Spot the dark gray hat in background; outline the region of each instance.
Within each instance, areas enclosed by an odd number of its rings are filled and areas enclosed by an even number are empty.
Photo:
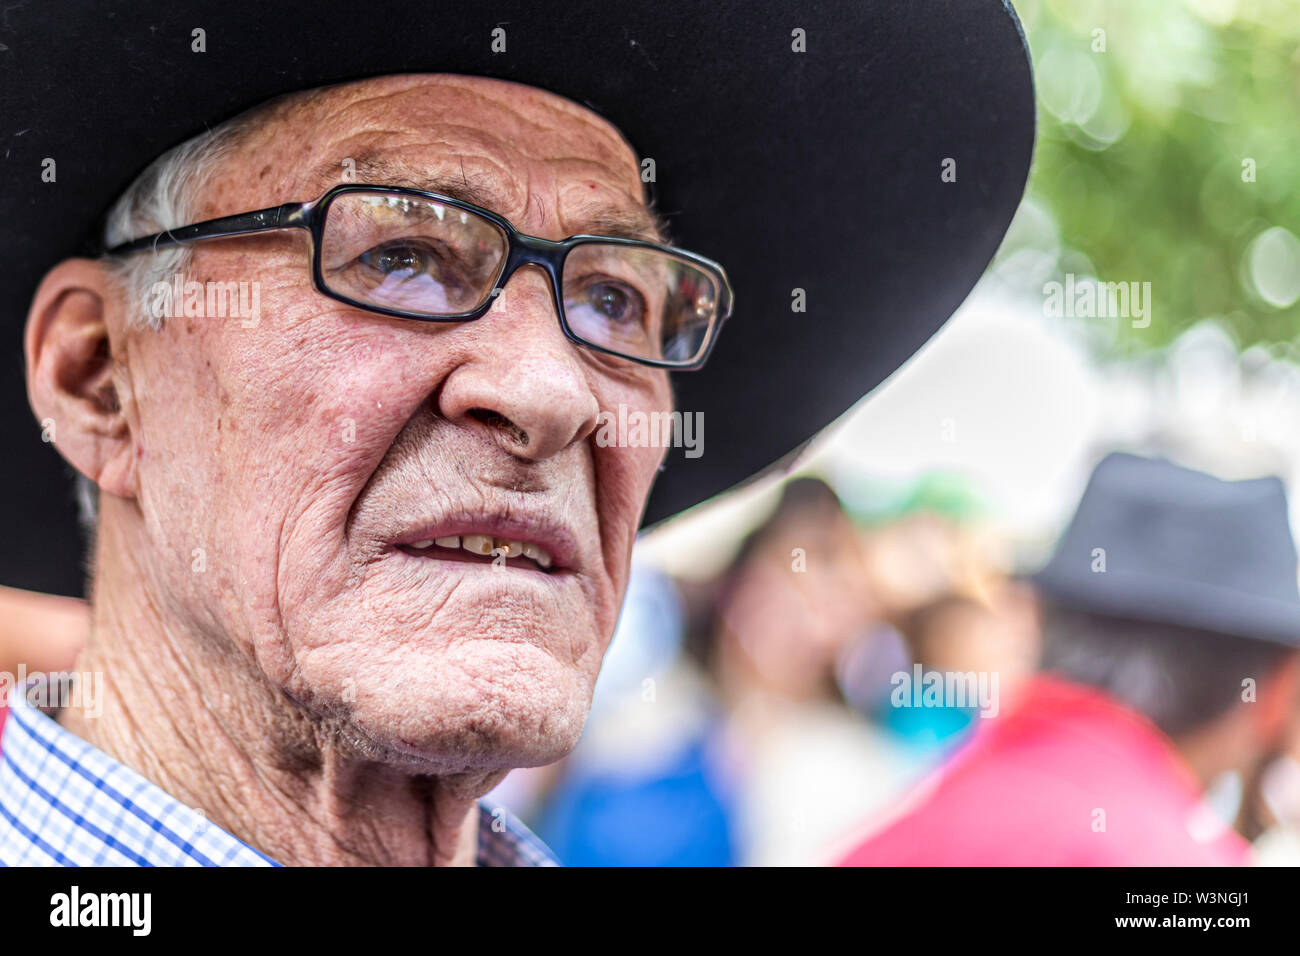
[[[1072,520],[1049,563],[1030,579],[1052,603],[1082,611],[1199,629],[1300,646],[1300,587],[1297,576],[1297,554],[1289,524],[1287,500],[1282,482],[1276,477],[1228,482],[1164,461],[1113,452],[1095,468]]]

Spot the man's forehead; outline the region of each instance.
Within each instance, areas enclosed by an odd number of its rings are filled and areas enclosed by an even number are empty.
[[[304,101],[305,115],[291,108],[279,113],[264,131],[274,137],[278,123],[311,122],[318,131],[310,157],[290,178],[307,199],[342,181],[407,187],[439,193],[512,217],[539,198],[529,194],[535,162],[543,165],[558,198],[561,213],[571,230],[667,242],[667,226],[643,201],[635,154],[610,124],[576,104],[535,87],[478,77],[426,75],[377,78],[311,92]],[[449,97],[458,103],[454,112],[443,109]]]

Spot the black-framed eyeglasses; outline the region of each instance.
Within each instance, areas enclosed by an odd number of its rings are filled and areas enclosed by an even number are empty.
[[[443,195],[410,188],[349,184],[333,187],[315,201],[295,203],[200,222],[129,241],[107,251],[111,257],[178,244],[298,227],[311,234],[312,278],[318,292],[358,308],[388,316],[436,322],[470,321],[484,316],[519,266],[535,263],[548,273],[562,330],[573,343],[650,366],[684,370],[702,367],[732,309],[733,292],[719,263],[675,247],[642,240],[583,234],[557,241],[521,234],[509,221],[487,209]]]

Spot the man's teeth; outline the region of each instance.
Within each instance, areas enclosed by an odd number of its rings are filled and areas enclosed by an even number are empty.
[[[484,535],[464,535],[443,537],[413,542],[410,547],[416,550],[425,550],[433,546],[448,549],[462,549],[481,556],[501,554],[508,558],[521,556],[528,557],[543,568],[550,568],[553,563],[552,557],[548,552],[532,543],[506,540]]]

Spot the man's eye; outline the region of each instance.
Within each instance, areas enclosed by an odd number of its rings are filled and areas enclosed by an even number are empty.
[[[434,251],[425,246],[406,242],[388,244],[370,249],[358,257],[358,262],[384,275],[400,274],[415,275],[426,273],[437,274],[440,269],[440,259]]]
[[[591,285],[586,292],[587,303],[604,317],[616,323],[633,323],[640,324],[642,320],[643,306],[640,296],[632,290],[617,284],[606,282]]]

